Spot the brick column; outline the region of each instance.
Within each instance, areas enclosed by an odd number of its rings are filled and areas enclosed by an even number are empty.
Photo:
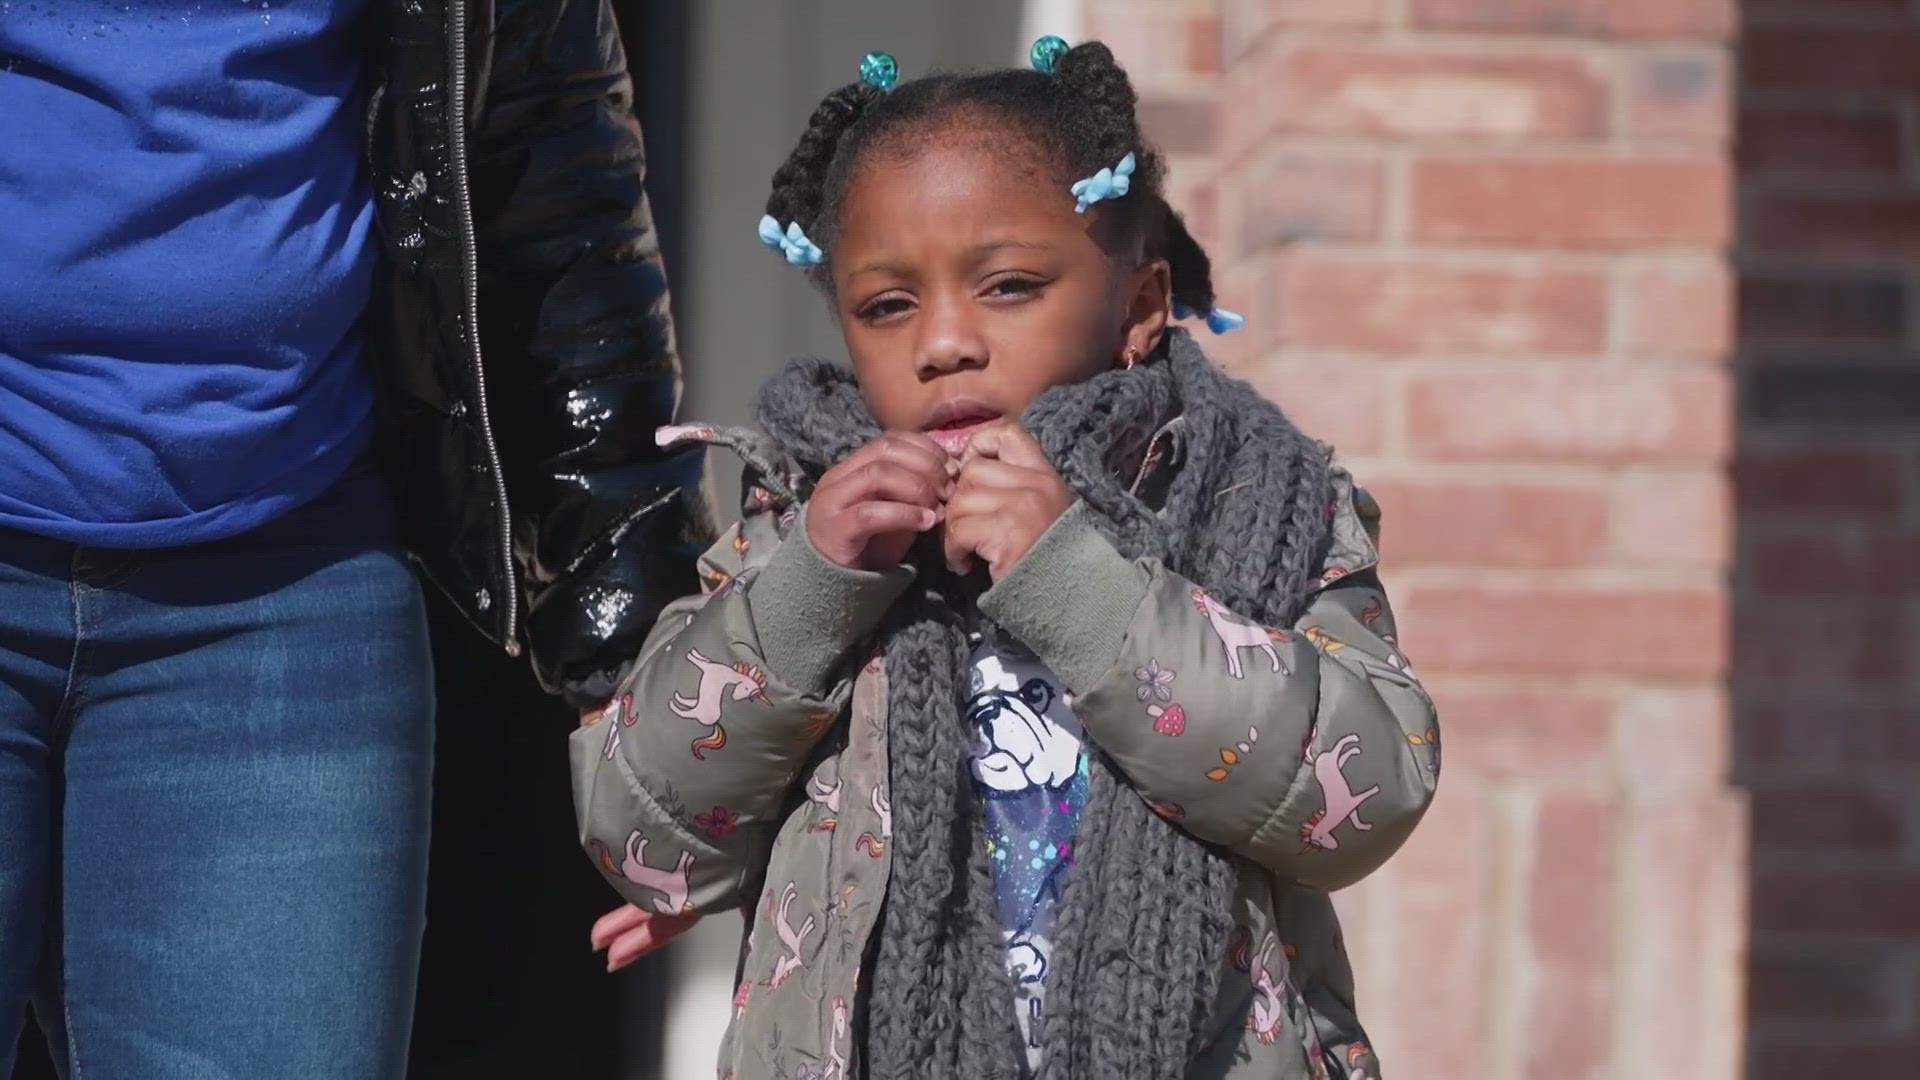
[[[1740,111],[1741,277],[1739,508],[1735,696],[1741,780],[1752,788],[1754,813],[1752,1059],[1755,1080],[1831,1075],[1882,1080],[1920,1076],[1920,363],[1920,8],[1904,0],[1761,0],[1747,4]]]
[[[1220,71],[1210,148],[1179,150],[1216,183],[1208,235],[1226,302],[1251,320],[1217,355],[1284,405],[1309,431],[1332,441],[1385,506],[1386,578],[1401,610],[1410,653],[1440,702],[1447,753],[1441,797],[1416,839],[1382,874],[1341,896],[1368,1021],[1395,1076],[1425,1080],[1733,1079],[1740,1073],[1746,858],[1745,807],[1728,782],[1730,346],[1730,0],[1220,0]],[[1092,28],[1213,17],[1210,4],[1089,1]],[[1115,38],[1152,99],[1197,84],[1164,76],[1167,33]]]

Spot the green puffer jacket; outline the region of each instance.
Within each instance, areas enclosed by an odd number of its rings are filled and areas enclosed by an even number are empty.
[[[1240,859],[1236,933],[1219,947],[1223,974],[1213,1045],[1189,1071],[1193,1080],[1377,1080],[1380,1070],[1355,1013],[1352,978],[1329,893],[1364,878],[1401,846],[1432,800],[1441,760],[1434,709],[1396,644],[1394,619],[1376,572],[1378,507],[1338,469],[1332,551],[1304,615],[1290,629],[1256,627],[1155,561],[1123,558],[1074,506],[980,602],[981,612],[1035,653],[1067,685],[1084,728],[1156,810]],[[668,607],[604,720],[573,735],[574,784],[582,841],[623,896],[651,912],[706,913],[744,906],[749,926],[718,1075],[731,1080],[848,1080],[859,1073],[851,1022],[889,873],[888,675],[867,639],[913,573],[852,571],[830,563],[807,542],[792,495],[798,481],[780,452],[754,431],[685,427],[662,431],[663,442],[704,441],[734,447],[749,463],[743,520],[703,557],[704,594]],[[1133,490],[1151,502],[1179,461],[1177,419],[1155,438]]]

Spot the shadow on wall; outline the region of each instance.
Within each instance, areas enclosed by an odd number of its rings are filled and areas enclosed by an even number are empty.
[[[1835,4],[1828,0],[1746,0],[1738,137],[1740,319],[1734,706],[1738,779],[1752,795],[1750,1075],[1759,1080],[1845,1075],[1852,1080],[1911,1078],[1920,1057],[1920,404],[1920,8],[1901,2]]]

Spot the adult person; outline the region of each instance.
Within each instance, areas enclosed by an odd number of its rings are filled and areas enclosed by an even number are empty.
[[[496,644],[529,656],[544,686],[589,711],[606,695],[665,600],[695,588],[693,555],[707,540],[696,455],[660,453],[652,433],[674,413],[679,374],[624,58],[606,0],[156,0],[138,4],[0,3],[0,758],[0,1076],[28,997],[66,1076],[97,1078],[387,1078],[403,1071],[424,904],[433,707],[425,623],[412,563]]]

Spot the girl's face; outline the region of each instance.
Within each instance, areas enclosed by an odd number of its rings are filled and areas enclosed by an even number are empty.
[[[1101,238],[1101,208],[1077,215],[1074,199],[1030,150],[1031,167],[1022,167],[1017,143],[952,131],[910,154],[874,153],[855,173],[843,200],[832,265],[837,314],[863,395],[884,429],[926,431],[956,457],[976,429],[1001,417],[1014,417],[1047,388],[1084,380],[1123,361],[1129,349],[1142,358],[1156,346],[1168,318],[1169,278],[1165,261],[1115,256]]]

